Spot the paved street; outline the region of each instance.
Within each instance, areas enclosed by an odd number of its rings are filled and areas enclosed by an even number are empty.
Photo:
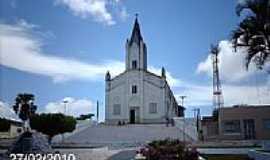
[[[60,151],[61,154],[69,154],[67,153],[73,154],[75,155],[77,160],[106,160],[116,154],[120,152],[120,150],[110,150],[106,147],[102,148],[90,149],[85,148],[83,150],[82,148],[78,149],[73,149],[75,148],[69,149],[56,149],[54,150]]]
[[[136,150],[123,150],[125,151],[121,151],[118,153],[113,155],[106,160],[133,160],[136,154]]]
[[[202,154],[221,154],[219,155],[227,154],[231,154],[229,155],[233,154],[237,155],[241,154],[242,155],[246,155],[248,152],[249,151],[253,149],[262,149],[260,148],[198,148],[198,151]]]

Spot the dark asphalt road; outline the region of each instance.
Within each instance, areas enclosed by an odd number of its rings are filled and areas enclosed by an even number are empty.
[[[122,151],[117,154],[114,155],[108,158],[107,160],[133,160],[133,158],[134,158],[136,154],[136,150],[128,150],[126,151]]]

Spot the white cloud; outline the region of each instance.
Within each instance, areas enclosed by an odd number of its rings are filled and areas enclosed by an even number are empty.
[[[66,97],[62,99],[62,100],[54,102],[49,102],[45,107],[44,112],[47,113],[63,113],[77,117],[81,115],[82,114],[96,113],[96,107],[94,103],[90,100],[86,99],[77,99],[70,97]],[[66,100],[68,102],[65,104],[62,102]]]
[[[47,76],[52,78],[55,82],[59,82],[71,80],[86,80],[99,81],[104,80],[105,73],[109,70],[113,77],[124,71],[125,67],[123,62],[115,60],[107,60],[102,63],[98,64],[91,64],[82,62],[78,60],[61,57],[51,56],[43,51],[42,46],[42,42],[39,38],[35,37],[32,33],[32,29],[38,26],[30,24],[23,20],[21,20],[19,24],[16,25],[0,24],[1,46],[0,50],[1,52],[1,59],[0,64],[4,66],[26,72]],[[167,77],[168,81],[171,86],[176,86],[180,84],[180,80],[173,77],[170,72],[167,72]],[[158,75],[162,74],[161,73],[161,69],[149,66],[150,70]]]
[[[128,15],[127,11],[125,7],[122,7],[119,14],[121,19],[124,21],[128,18],[129,14]]]
[[[108,69],[114,74],[118,74],[123,70],[124,66],[123,62],[118,61],[108,60],[103,63],[99,64],[89,64],[81,62],[77,60],[65,58],[61,57],[51,56],[43,52],[42,47],[42,42],[36,37],[32,35],[30,27],[24,27],[27,25],[16,25],[0,24],[1,46],[0,50],[1,52],[1,57],[0,64],[7,67],[31,73],[38,74],[51,77],[56,82],[75,79],[84,80],[92,80],[103,79],[105,74]]]
[[[86,18],[90,16],[94,18],[96,21],[106,23],[104,24],[111,25],[115,24],[115,21],[113,20],[112,13],[110,13],[108,9],[108,5],[111,5],[111,3],[109,3],[109,0],[56,0],[56,4],[58,4],[66,6],[76,15]],[[120,1],[115,1],[113,2],[117,3]]]
[[[212,73],[212,62],[211,57],[209,54],[206,59],[198,64],[197,71],[195,72],[200,73],[206,73],[210,76]]]
[[[222,86],[222,87],[224,102],[224,106],[228,106],[238,104],[270,104],[270,87],[266,85],[262,86],[258,86],[258,87],[246,85],[240,86],[226,84]],[[198,85],[194,84],[181,90],[176,89],[176,93],[175,95],[178,100],[178,102],[181,102],[180,95],[185,95],[187,96],[186,101],[185,101],[188,106],[212,106],[212,101],[213,97],[212,90],[212,86],[210,85]]]
[[[251,64],[248,72],[245,68],[245,49],[240,49],[236,54],[234,51],[230,42],[226,40],[219,42],[219,46],[221,50],[219,56],[219,62],[220,76],[222,80],[222,88],[225,106],[228,106],[238,104],[270,104],[270,88],[267,81],[262,81],[258,83],[256,82],[259,74],[260,78],[270,76],[265,73],[260,72],[262,71],[257,71],[255,65]],[[188,95],[187,103],[192,106],[208,105],[211,106],[213,97],[212,94],[212,85],[204,85],[189,84],[189,86],[183,90],[181,94]],[[206,73],[210,77],[212,77],[212,60],[210,54],[206,59],[199,63],[197,67],[197,73]]]
[[[175,92],[175,96],[180,105],[182,101],[180,98],[180,96],[187,96],[185,100],[184,101],[187,106],[200,106],[211,105],[212,99],[212,94],[211,96],[212,90],[211,86],[200,86],[195,84],[191,84],[187,86],[186,86],[180,90],[179,91],[176,87]]]
[[[0,100],[0,117],[3,118],[4,118],[17,121],[21,121],[17,115],[15,113],[10,107],[8,104]]]
[[[29,23],[25,20],[23,19],[19,19],[17,22],[18,26],[23,27],[21,28],[32,29],[37,28],[40,26],[33,24]]]
[[[227,105],[234,104],[270,104],[270,89],[267,85],[261,86],[255,87],[257,86],[250,86],[246,85],[244,86],[240,86],[224,85],[223,89],[224,91],[225,102],[227,102]]]
[[[181,85],[182,84],[181,80],[176,78],[172,76],[170,72],[166,71],[166,78],[168,82],[171,87],[177,87]],[[157,75],[161,75],[161,68],[157,68],[153,66],[149,66],[149,71]]]
[[[249,76],[253,75],[256,71],[254,64],[251,64],[248,71],[246,70],[245,65],[245,50],[241,49],[236,52],[234,52],[232,45],[229,41],[225,40],[219,43],[220,50],[219,57],[219,61],[220,75],[221,79],[228,81],[234,82],[239,81]],[[197,73],[206,73],[211,76],[212,76],[212,62],[211,55],[208,55],[208,56],[204,61],[200,62],[197,68]]]

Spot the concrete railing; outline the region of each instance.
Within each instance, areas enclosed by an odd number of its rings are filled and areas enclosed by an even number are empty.
[[[248,153],[249,158],[256,160],[270,160],[270,153],[269,152],[265,152],[257,150],[250,150]]]
[[[186,118],[180,117],[176,117],[174,118],[175,124],[175,126],[184,133],[185,136],[193,140],[193,141],[197,141],[198,139],[198,135],[196,123],[196,119],[194,118]]]

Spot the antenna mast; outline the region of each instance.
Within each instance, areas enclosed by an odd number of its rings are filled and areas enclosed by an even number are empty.
[[[219,63],[218,59],[218,55],[220,51],[218,45],[211,45],[212,62],[213,68],[213,107],[216,109],[223,107],[224,104],[222,92],[220,80],[219,73],[218,63]]]

